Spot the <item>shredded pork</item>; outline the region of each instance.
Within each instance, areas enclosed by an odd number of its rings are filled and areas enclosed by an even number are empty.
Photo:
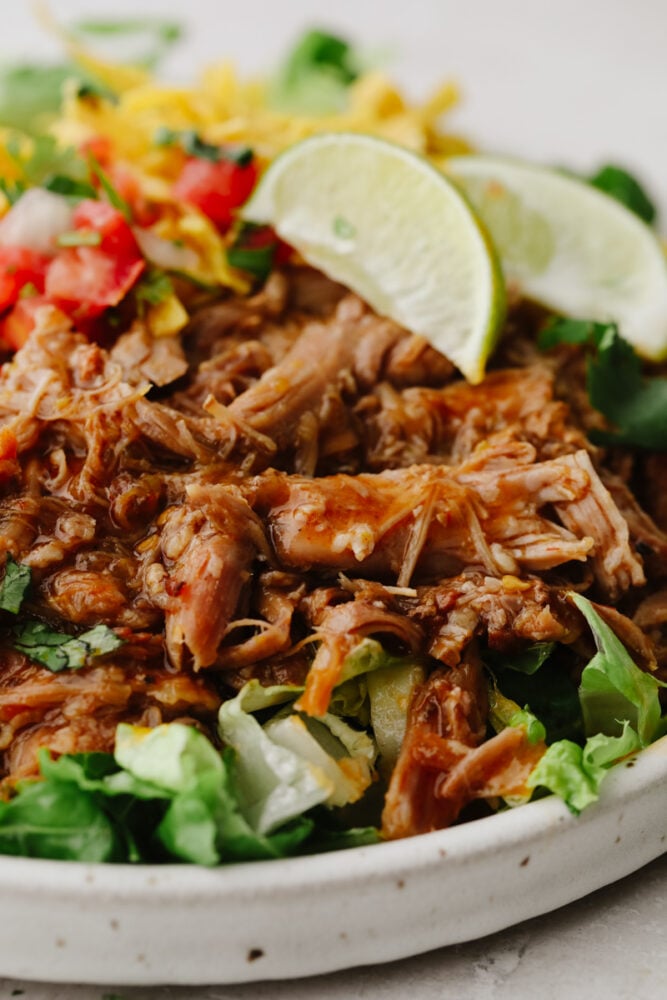
[[[469,386],[428,343],[369,310],[358,298],[306,267],[273,273],[260,293],[202,304],[181,336],[154,339],[139,320],[106,348],[73,331],[57,309],[43,309],[34,333],[0,373],[0,556],[31,567],[32,581],[22,614],[72,636],[100,624],[113,629],[124,644],[82,669],[55,674],[13,647],[12,621],[4,611],[0,649],[0,763],[7,783],[36,772],[36,749],[47,745],[56,753],[111,749],[116,723],[188,720],[216,739],[215,716],[221,701],[254,677],[264,685],[290,683],[305,687],[297,707],[314,716],[325,714],[347,658],[364,638],[376,638],[395,655],[409,655],[424,666],[427,680],[413,693],[402,748],[388,785],[383,820],[385,836],[398,837],[449,825],[476,801],[523,793],[527,775],[543,750],[511,727],[488,739],[487,681],[481,650],[519,652],[534,643],[553,642],[565,647],[573,677],[581,667],[582,620],[565,595],[574,587],[594,598],[645,669],[667,670],[667,601],[664,588],[667,519],[662,491],[647,489],[645,475],[665,480],[664,457],[652,454],[624,467],[587,441],[580,365],[569,364],[570,387],[564,392],[564,371],[520,343],[504,351],[511,364],[491,372],[480,386]]]

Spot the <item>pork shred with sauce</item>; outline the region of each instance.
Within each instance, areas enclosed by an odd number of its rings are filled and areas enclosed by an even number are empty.
[[[519,794],[543,747],[530,744],[515,727],[488,738],[488,698],[482,651],[517,652],[536,642],[558,642],[569,654],[563,667],[576,677],[590,648],[581,619],[564,595],[574,587],[608,608],[614,628],[646,667],[667,670],[667,519],[662,494],[635,496],[634,487],[661,458],[611,455],[590,445],[576,405],[582,385],[563,391],[562,360],[536,352],[531,324],[519,314],[484,383],[471,387],[423,339],[374,314],[356,297],[304,266],[273,273],[259,294],[209,303],[196,311],[180,337],[153,339],[139,323],[105,348],[74,332],[59,312],[45,307],[31,336],[0,373],[0,546],[3,558],[31,567],[32,583],[20,614],[71,635],[101,623],[114,630],[124,643],[84,668],[53,673],[13,648],[10,617],[3,613],[0,682],[0,750],[5,784],[37,772],[36,749],[46,745],[56,753],[111,750],[118,721],[150,726],[177,719],[197,726],[215,740],[217,708],[248,680],[306,685],[297,707],[316,716],[325,713],[347,657],[364,638],[375,637],[392,653],[411,653],[425,665],[425,681],[413,692],[400,756],[386,782],[383,834],[396,838],[446,826],[500,795]]]

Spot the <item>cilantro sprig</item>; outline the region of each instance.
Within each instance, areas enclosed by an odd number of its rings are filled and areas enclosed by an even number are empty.
[[[8,553],[6,557],[5,574],[0,587],[0,610],[13,614],[18,614],[31,583],[31,568],[19,563]]]
[[[624,169],[615,165],[605,165],[588,182],[595,187],[614,198],[637,215],[649,225],[656,221],[657,209],[638,180]]]
[[[647,377],[643,374],[641,361],[630,344],[619,335],[617,325],[570,319],[552,319],[542,332],[537,342],[542,350],[548,350],[559,344],[582,345],[588,352],[586,378],[587,389],[591,405],[606,417],[611,426],[610,430],[591,430],[590,437],[596,444],[625,445],[659,451],[667,451],[667,378],[657,376]]]
[[[55,631],[44,622],[29,620],[15,624],[12,630],[12,647],[27,656],[31,661],[38,663],[55,673],[68,669],[77,670],[89,665],[90,661],[115,650],[125,642],[114,631],[104,624],[99,624],[77,636]],[[8,553],[6,559],[4,577],[0,586],[0,610],[18,616],[31,584],[31,567],[19,563]]]
[[[105,624],[99,624],[78,636],[74,636],[54,631],[44,623],[36,621],[30,621],[13,627],[13,645],[15,649],[56,674],[65,669],[77,670],[89,665],[90,660],[113,651],[123,644],[123,640]]]
[[[277,73],[270,88],[269,99],[278,110],[290,113],[329,113],[342,110],[347,103],[349,86],[359,75],[362,68],[362,60],[359,55],[346,40],[322,30],[315,29],[307,32],[297,41]]]
[[[247,222],[243,222],[238,225],[233,243],[227,249],[227,258],[230,265],[251,275],[258,281],[264,281],[271,270],[278,244],[276,235],[270,227]]]
[[[192,129],[180,130],[175,130],[162,125],[154,134],[154,142],[158,147],[179,146],[189,156],[213,162],[228,161],[242,167],[246,166],[252,161],[254,154],[252,149],[248,146],[227,144],[219,145],[209,143],[202,139],[198,132]]]
[[[141,313],[148,306],[158,305],[174,293],[174,286],[168,274],[157,268],[149,268],[141,277],[135,288],[135,296]]]

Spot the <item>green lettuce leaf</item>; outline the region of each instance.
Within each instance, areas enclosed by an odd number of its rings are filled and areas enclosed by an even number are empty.
[[[587,740],[583,748],[570,740],[561,740],[551,745],[531,773],[527,783],[530,788],[544,787],[561,797],[572,812],[577,813],[598,799],[600,786],[610,767],[621,759],[637,751],[642,746],[639,738],[627,721],[619,736],[609,736],[599,733]]]
[[[308,763],[330,783],[330,792],[324,801],[331,806],[343,806],[357,801],[370,785],[373,779],[373,766],[377,752],[375,745],[366,733],[354,729],[338,716],[328,713],[317,719],[304,715],[282,713],[264,725],[264,732],[277,744],[291,751]]]
[[[383,773],[388,776],[397,761],[404,738],[410,704],[415,690],[425,681],[425,672],[422,665],[406,657],[403,662],[381,667],[368,674],[366,680],[370,703],[370,716],[375,740],[380,754]]]
[[[316,720],[292,711],[293,689],[284,687],[262,688],[251,682],[233,699],[222,704],[219,715],[220,736],[236,751],[233,771],[235,786],[242,813],[252,828],[264,835],[318,805],[341,806],[359,799],[372,781],[376,747],[366,733],[353,728],[339,716],[329,713]],[[285,700],[286,696],[291,699],[262,726],[252,713]]]
[[[601,733],[611,736],[619,736],[626,722],[632,726],[644,747],[655,738],[660,722],[659,681],[652,675],[638,668],[616,635],[595,610],[591,602],[581,595],[570,592],[570,598],[588,622],[598,651],[582,673],[579,694],[584,721],[585,733],[590,736]]]
[[[68,783],[91,795],[112,825],[117,837],[117,860],[134,862],[164,860],[164,854],[153,839],[155,829],[163,815],[170,797],[168,793],[140,781],[127,772],[120,770],[112,754],[96,753],[65,755],[53,760],[47,749],[39,751],[40,770],[45,782],[54,785]]]
[[[169,805],[156,831],[156,836],[171,856],[203,865],[216,865],[220,860],[217,815],[229,805],[223,793],[225,766],[221,756],[207,739],[193,727],[176,724],[166,724],[147,730],[120,723],[116,733],[115,758],[117,763],[145,789],[152,786],[156,789],[155,797],[165,795],[169,796]]]
[[[112,823],[93,795],[68,782],[37,780],[20,784],[18,794],[8,802],[0,802],[0,853],[38,858],[99,862],[119,859],[119,840]]]
[[[246,793],[239,789],[238,753],[229,746],[221,755],[205,737],[194,728],[172,723],[148,729],[124,725],[118,727],[116,755],[97,753],[65,755],[53,760],[47,750],[40,751],[39,760],[42,779],[19,784],[15,798],[0,804],[0,853],[73,860],[149,862],[180,861],[210,866],[222,863],[283,857],[290,854],[347,847],[377,839],[375,830],[336,830],[319,816],[298,814],[265,834],[252,826],[241,809]],[[339,718],[332,724],[343,753],[349,752],[341,737],[353,745],[357,739]]]
[[[528,740],[532,745],[546,740],[546,728],[530,710],[527,704],[523,709],[514,701],[504,696],[499,690],[495,683],[490,683],[488,692],[489,700],[489,721],[496,734],[509,727],[525,727]]]
[[[502,653],[489,649],[485,651],[484,658],[486,664],[493,669],[500,667],[504,669],[510,669],[528,675],[536,673],[549,658],[556,647],[556,642],[536,642],[520,650],[509,653]]]
[[[266,834],[318,804],[327,800],[333,791],[333,784],[317,766],[272,739],[255,718],[244,706],[244,689],[235,698],[223,703],[219,715],[219,729],[221,738],[235,750],[234,769],[235,786],[242,814],[253,829],[262,834]]]
[[[484,652],[484,660],[491,668],[504,697],[516,704],[517,710],[522,705],[529,705],[531,711],[545,727],[547,742],[554,742],[560,739],[570,739],[575,741],[583,737],[583,724],[577,686],[559,660],[544,649],[534,650],[531,656],[532,665],[541,661],[534,671],[515,670],[516,654],[503,654]],[[538,644],[545,647],[552,644]]]
[[[258,860],[283,857],[297,852],[313,831],[314,821],[307,816],[299,816],[285,823],[268,836],[263,836],[253,829],[244,817],[239,804],[239,795],[236,780],[236,755],[234,750],[227,748],[223,753],[223,760],[225,764],[221,802],[224,801],[225,807],[218,810],[216,816],[219,832],[219,843],[221,856],[224,861],[235,861]]]

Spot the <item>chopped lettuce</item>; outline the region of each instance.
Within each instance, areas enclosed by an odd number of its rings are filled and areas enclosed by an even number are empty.
[[[640,740],[627,721],[620,736],[607,736],[601,733],[588,739],[583,748],[569,740],[561,740],[551,745],[532,772],[528,780],[529,787],[534,788],[540,786],[548,789],[563,799],[572,812],[578,813],[588,805],[597,800],[601,783],[609,768],[616,762],[640,749]]]
[[[253,715],[244,709],[244,690],[237,697],[223,703],[218,717],[221,738],[237,752],[234,761],[235,780],[241,810],[250,825],[260,833],[265,834],[329,798],[333,791],[333,784],[320,767],[272,739]]]
[[[571,593],[570,598],[584,616],[593,634],[598,651],[583,670],[578,694],[587,738],[583,747],[568,739],[559,740],[551,744],[531,774],[528,784],[531,788],[544,787],[561,796],[572,811],[577,812],[598,798],[601,782],[613,764],[644,747],[659,735],[661,724],[659,694],[660,682],[650,674],[639,669],[611,628],[607,625],[589,600],[579,594]]]
[[[292,714],[272,720],[263,728],[273,741],[308,761],[323,773],[331,784],[331,790],[325,801],[329,806],[342,806],[358,801],[373,781],[373,766],[376,755],[375,745],[366,733],[354,729],[342,719],[329,713],[318,719]]]
[[[621,642],[587,599],[572,592],[569,597],[589,623],[598,651],[582,672],[575,708],[568,694],[556,716],[566,707],[572,716],[570,727],[573,737],[554,738],[555,729],[563,727],[553,725],[555,702],[567,691],[568,677],[549,657],[537,652],[533,659],[539,660],[535,668],[517,672],[512,656],[504,660],[496,655],[488,658],[501,678],[502,694],[495,676],[489,686],[489,721],[496,733],[508,726],[525,726],[531,742],[536,743],[546,739],[550,744],[529,777],[528,788],[545,788],[561,797],[574,813],[598,799],[601,784],[611,765],[638,751],[661,733],[660,705],[658,697],[660,681],[638,668]],[[585,743],[578,742],[577,717],[581,721]],[[522,710],[516,698],[522,700],[525,706]]]
[[[398,757],[405,733],[408,712],[415,688],[424,682],[425,674],[423,666],[407,658],[403,663],[396,663],[378,669],[368,675],[367,682],[370,704],[370,714],[374,735],[382,761],[382,770],[386,773],[392,769]]]
[[[359,643],[345,658],[339,683],[342,684],[351,679],[360,675],[367,674],[382,668],[406,664],[406,656],[396,656],[386,651],[378,641],[370,638],[364,638]]]
[[[486,650],[485,660],[490,667],[494,668],[498,666],[504,669],[510,669],[527,675],[531,675],[537,672],[552,654],[556,646],[556,642],[536,642],[520,650],[502,654],[492,650]]]
[[[534,651],[523,660],[515,654],[484,653],[484,661],[490,668],[504,697],[515,703],[518,709],[520,705],[529,705],[531,711],[545,727],[547,743],[564,738],[576,741],[583,737],[583,724],[577,686],[556,656],[550,654],[554,651],[546,649],[553,644],[537,644],[530,648]]]
[[[592,632],[598,651],[583,671],[579,691],[586,735],[591,736],[600,732],[612,736],[619,734],[626,722],[631,723],[644,747],[655,738],[660,721],[659,682],[654,676],[638,668],[623,645],[612,630],[595,610],[591,602],[579,594],[571,593],[570,598],[586,619]]]
[[[508,727],[525,727],[528,741],[533,744],[546,740],[546,731],[544,726],[530,710],[527,705],[522,710],[517,703],[503,695],[495,684],[489,684],[489,721],[493,729],[497,733]]]
[[[0,853],[73,860],[149,862],[184,861],[208,866],[232,861],[276,858],[295,853],[352,846],[378,839],[373,829],[340,830],[317,814],[305,816],[310,802],[302,800],[300,813],[277,825],[267,834],[248,821],[244,808],[248,793],[239,787],[238,753],[229,746],[220,755],[207,738],[193,728],[172,722],[149,730],[122,724],[118,729],[116,755],[97,753],[62,756],[54,761],[46,750],[40,752],[41,779],[20,783],[13,798],[0,804]]]
[[[46,780],[22,783],[16,796],[8,802],[0,802],[0,853],[40,858],[94,862],[120,860],[118,838],[111,820],[93,795],[79,788],[75,783]]]
[[[248,821],[261,833],[270,832],[277,826],[321,803],[338,807],[357,800],[371,783],[375,749],[367,734],[355,730],[340,718],[329,713],[319,720],[307,719],[287,708],[262,726],[252,713],[283,693],[280,689],[270,689],[265,701],[256,686],[247,685],[235,699],[225,702],[220,710],[219,723],[221,738],[236,750],[235,773],[241,808]]]

